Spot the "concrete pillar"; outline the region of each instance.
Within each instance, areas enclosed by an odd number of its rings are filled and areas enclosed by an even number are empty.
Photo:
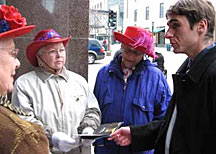
[[[6,5],[13,5],[18,8],[21,13],[27,20],[28,25],[32,24],[36,25],[36,29],[34,29],[31,33],[16,39],[16,46],[21,49],[18,57],[22,64],[20,68],[17,72],[17,76],[18,76],[33,69],[25,56],[25,51],[28,44],[32,41],[35,34],[40,30],[45,29],[52,28],[58,32],[62,37],[66,37],[72,34],[72,38],[67,47],[67,62],[66,67],[71,70],[81,75],[87,79],[88,75],[88,51],[89,19],[89,0],[16,0],[18,1],[10,0],[6,0]]]
[[[6,5],[12,5],[19,9],[19,11],[27,20],[28,25],[36,25],[36,27],[31,33],[21,37],[15,38],[16,47],[20,49],[18,57],[21,63],[21,67],[18,69],[16,78],[22,74],[32,70],[33,68],[28,61],[26,57],[26,48],[29,43],[31,43],[36,33],[41,30],[46,29],[52,28],[56,31],[63,37],[67,37],[72,34],[72,39],[67,45],[67,60],[66,67],[70,70],[75,72],[81,75],[87,79],[88,77],[88,47],[89,25],[89,0],[15,0],[6,0]],[[87,147],[82,150],[82,154],[90,154],[91,152],[90,147]]]

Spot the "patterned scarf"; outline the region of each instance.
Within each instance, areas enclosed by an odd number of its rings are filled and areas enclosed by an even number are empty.
[[[11,103],[7,98],[7,96],[1,96],[0,94],[0,105],[4,107],[17,114],[23,115],[26,116],[30,116],[30,115],[25,113],[25,112],[18,108],[17,108],[11,104]]]
[[[128,77],[132,75],[132,74],[135,69],[135,67],[131,68],[123,68],[124,77],[123,77],[126,84],[127,82]]]

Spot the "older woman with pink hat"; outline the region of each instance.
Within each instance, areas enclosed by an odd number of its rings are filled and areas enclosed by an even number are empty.
[[[26,55],[31,65],[36,68],[32,71],[24,74],[16,80],[14,90],[12,94],[12,102],[15,106],[19,107],[24,111],[32,116],[26,117],[23,119],[42,125],[50,143],[52,153],[58,153],[65,152],[68,154],[76,153],[77,154],[84,152],[90,148],[85,146],[92,144],[85,139],[81,144],[77,134],[82,133],[92,133],[100,125],[100,112],[97,100],[90,90],[86,81],[83,77],[66,69],[65,65],[66,59],[66,53],[65,47],[70,39],[70,37],[62,38],[54,29],[47,29],[38,32],[34,38],[33,42],[27,46]]]
[[[28,117],[28,115],[20,109],[13,106],[7,98],[7,93],[13,91],[13,85],[14,77],[16,70],[20,67],[20,63],[17,56],[19,49],[15,48],[14,38],[20,36],[24,35],[30,32],[36,27],[33,25],[27,25],[26,19],[18,12],[18,9],[13,6],[4,5],[0,5],[0,75],[0,118],[0,142],[1,140],[0,149],[0,154],[29,153],[42,154],[40,153],[49,154],[49,146],[48,141],[42,129],[39,125],[31,123],[20,118],[16,114],[24,117]]]
[[[156,55],[154,51],[154,43],[150,32],[142,28],[133,26],[128,26],[124,34],[118,32],[114,32],[114,39],[118,40],[121,44],[121,49],[122,53],[118,54],[109,64],[100,69],[95,84],[94,93],[99,103],[102,114],[102,124],[122,121],[124,126],[135,125],[133,124],[139,125],[147,123],[153,120],[162,119],[165,113],[171,97],[171,93],[165,77],[161,71],[157,68],[155,64],[151,63],[148,57],[156,58]],[[118,146],[114,141],[109,141],[106,139],[100,139],[95,142],[95,154],[130,154],[132,153],[129,146],[123,147]],[[143,151],[138,154],[152,154],[154,151]]]

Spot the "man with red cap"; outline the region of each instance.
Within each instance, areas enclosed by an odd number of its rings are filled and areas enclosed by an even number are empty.
[[[18,9],[12,6],[0,5],[0,75],[1,73],[0,82],[0,131],[1,129],[0,138],[1,143],[0,146],[0,154],[26,153],[43,154],[41,153],[48,154],[49,152],[49,147],[48,141],[40,125],[34,124],[19,118],[16,114],[28,117],[28,115],[24,112],[18,108],[15,108],[7,99],[7,93],[12,91],[13,87],[13,76],[15,75],[15,71],[19,68],[20,64],[19,59],[18,61],[17,56],[19,49],[15,48],[14,38],[28,33],[36,26],[32,25],[27,26],[26,20],[18,11]]]
[[[114,32],[114,38],[121,42],[121,53],[116,55],[114,59],[108,65],[103,67],[98,73],[94,90],[94,94],[98,100],[102,115],[102,124],[122,121],[124,126],[128,126],[136,124],[139,125],[147,123],[154,120],[162,119],[165,113],[171,97],[171,93],[168,84],[164,75],[156,66],[156,64],[151,63],[148,57],[156,58],[154,51],[154,43],[150,32],[142,28],[132,26],[128,26],[124,35],[118,32]],[[95,141],[95,154],[131,154],[130,147],[120,147],[112,141],[108,141],[107,139],[103,139]],[[145,152],[141,152],[138,154],[150,154],[154,151],[146,151]]]
[[[87,140],[82,140],[81,144],[77,134],[84,133],[92,133],[100,125],[100,112],[97,100],[90,90],[86,81],[82,76],[70,71],[65,68],[66,56],[66,52],[65,47],[71,37],[66,38],[62,38],[57,32],[52,29],[47,29],[38,32],[35,37],[33,42],[27,47],[26,55],[30,63],[35,67],[34,71],[29,72],[19,77],[16,81],[14,90],[12,94],[12,101],[15,106],[19,107],[24,111],[32,116],[28,117],[21,116],[25,119],[38,124],[42,125],[48,138],[50,141],[51,150],[53,154],[66,152],[68,154],[77,153],[75,154],[84,153],[86,149],[90,151],[89,147],[83,147],[92,143]],[[85,146],[78,147],[83,144]]]

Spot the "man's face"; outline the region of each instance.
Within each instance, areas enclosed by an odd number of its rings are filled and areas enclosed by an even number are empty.
[[[47,65],[52,68],[57,70],[61,70],[64,65],[65,65],[66,57],[66,52],[64,46],[62,42],[58,42],[60,43],[53,43],[49,44],[46,46],[42,48],[42,54],[41,52],[40,56]]]
[[[190,52],[196,52],[197,45],[199,45],[199,41],[200,37],[197,31],[197,25],[196,23],[191,31],[191,29],[188,21],[186,17],[185,16],[175,15],[174,16],[173,14],[168,16],[168,20],[167,24],[169,27],[167,32],[166,33],[165,38],[169,39],[171,44],[174,49],[174,52],[177,53],[184,53],[188,55],[190,55]]]
[[[14,78],[13,78],[15,74],[15,70],[20,67],[20,63],[18,59],[16,58],[18,51],[19,50],[15,49],[15,46],[14,42],[12,38],[7,38],[9,39],[1,39],[0,42],[0,94],[3,95],[7,93],[7,92],[11,92],[13,88],[13,84]]]
[[[130,48],[130,47],[123,44],[122,45],[122,64],[123,66],[128,68],[132,68],[138,64],[142,59],[144,55],[145,54],[137,50]]]

